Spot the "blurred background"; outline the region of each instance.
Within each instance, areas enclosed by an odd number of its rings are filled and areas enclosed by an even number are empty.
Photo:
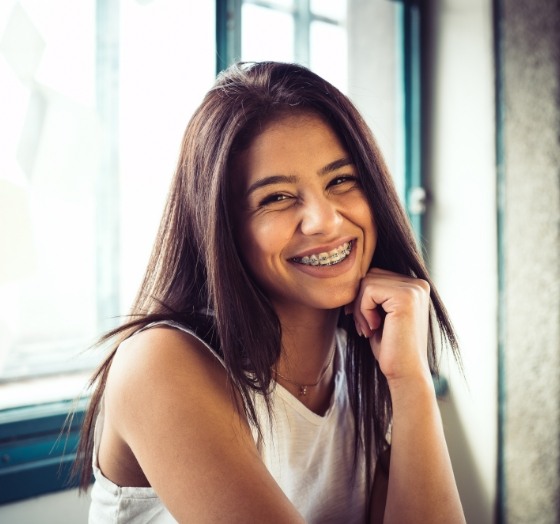
[[[344,91],[362,112],[380,144],[433,276],[459,333],[464,369],[444,354],[440,406],[461,496],[468,523],[557,523],[560,515],[560,3],[545,0],[0,0],[0,521],[8,523],[87,522],[88,500],[65,482],[84,402],[77,404],[77,414],[68,441],[59,438],[61,425],[103,352],[86,349],[127,312],[143,274],[188,119],[222,68],[237,60],[283,60],[305,64]]]

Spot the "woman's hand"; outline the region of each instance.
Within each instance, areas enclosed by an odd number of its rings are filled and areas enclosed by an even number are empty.
[[[358,333],[368,338],[373,352],[389,385],[419,376],[426,377],[429,372],[427,354],[428,332],[428,321],[430,305],[430,288],[428,282],[377,268],[371,268],[363,279],[357,296],[353,303],[346,307],[346,312],[352,312]]]
[[[373,267],[363,279],[356,300],[345,309],[354,315],[357,331],[369,339],[372,350],[389,385],[393,412],[391,439],[391,456],[388,480],[386,505],[383,514],[383,523],[403,523],[464,524],[464,518],[445,441],[441,419],[430,374],[427,353],[430,300],[430,289],[427,282]],[[377,515],[372,507],[371,522],[377,522]]]

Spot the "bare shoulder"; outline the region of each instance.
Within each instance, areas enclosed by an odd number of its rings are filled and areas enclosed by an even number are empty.
[[[166,326],[158,326],[143,331],[124,341],[119,348],[112,363],[108,387],[119,389],[123,387],[140,386],[144,390],[154,387],[158,390],[162,387],[172,387],[180,384],[181,388],[198,389],[225,390],[227,383],[225,369],[210,349],[194,336],[175,328]],[[157,394],[157,391],[150,391],[150,394]],[[188,384],[183,383],[187,378]]]
[[[193,416],[201,420],[201,412],[213,412],[221,417],[238,420],[235,429],[239,430],[239,423],[244,424],[244,416],[239,412],[228,385],[227,374],[223,366],[209,348],[194,336],[174,328],[161,326],[140,332],[124,342],[118,349],[111,367],[105,392],[107,413],[118,431],[125,440],[133,442],[136,434],[154,433],[153,428],[141,427],[145,424],[149,425],[158,424],[173,431],[178,423],[183,433],[188,430],[185,420]]]
[[[103,474],[117,484],[123,486],[150,486],[152,481],[145,473],[146,466],[141,461],[142,449],[157,445],[158,433],[153,427],[160,428],[167,438],[173,438],[173,433],[184,436],[192,428],[185,424],[179,430],[174,426],[182,419],[196,420],[201,418],[200,411],[208,409],[207,402],[221,410],[221,417],[239,418],[235,430],[244,429],[244,416],[233,413],[234,407],[231,401],[231,394],[226,387],[226,372],[221,364],[205,345],[192,335],[170,327],[155,327],[138,333],[122,343],[115,355],[106,385],[104,397],[104,422],[98,454],[98,461]]]
[[[260,521],[271,515],[270,522],[300,522],[300,517],[277,485],[260,458],[247,420],[228,384],[228,376],[223,366],[205,345],[193,336],[173,328],[155,327],[137,334],[121,345],[116,354],[108,378],[105,394],[105,416],[108,427],[103,432],[103,439],[107,442],[106,457],[114,457],[114,463],[129,452],[132,459],[127,464],[137,464],[145,478],[178,521],[215,522],[225,518],[230,522]],[[110,454],[111,442],[116,443]]]

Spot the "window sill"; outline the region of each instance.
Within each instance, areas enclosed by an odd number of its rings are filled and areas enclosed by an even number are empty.
[[[58,402],[62,399],[77,399],[84,393],[88,381],[91,376],[91,371],[76,373],[69,373],[9,381],[0,384],[0,413],[8,409],[18,408],[22,406],[36,406],[45,404]]]
[[[69,475],[74,459],[86,403],[85,399],[77,404],[73,401],[48,402],[44,404],[0,410],[0,487],[0,505],[39,495],[76,487],[76,483],[71,483]],[[62,431],[68,413],[75,408],[75,414],[68,431]]]

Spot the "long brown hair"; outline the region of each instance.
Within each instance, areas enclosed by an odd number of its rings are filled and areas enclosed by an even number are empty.
[[[86,488],[91,478],[91,459],[93,451],[93,430],[112,360],[119,343],[136,330],[154,321],[165,319],[177,321],[190,327],[223,358],[233,386],[241,396],[248,420],[259,427],[253,401],[255,391],[269,398],[273,366],[281,354],[281,325],[271,303],[245,268],[234,240],[230,166],[235,155],[246,148],[267,123],[281,115],[297,112],[312,112],[321,116],[332,128],[356,165],[364,192],[374,215],[378,232],[377,246],[371,265],[427,280],[431,284],[430,344],[429,351],[432,370],[436,372],[436,345],[433,338],[437,323],[442,340],[447,342],[458,357],[457,342],[446,311],[428,275],[384,161],[369,129],[350,100],[332,85],[300,65],[264,62],[237,64],[221,73],[188,124],[183,140],[178,164],[146,274],[133,306],[131,320],[105,336],[103,340],[114,340],[113,349],[92,376],[93,394],[84,420],[77,458],[82,488]],[[355,451],[365,450],[367,478],[370,483],[373,465],[372,456],[378,456],[387,444],[385,439],[392,417],[391,401],[387,383],[369,348],[369,342],[358,336],[353,322],[341,312],[339,323],[348,333],[346,368],[355,426]]]

